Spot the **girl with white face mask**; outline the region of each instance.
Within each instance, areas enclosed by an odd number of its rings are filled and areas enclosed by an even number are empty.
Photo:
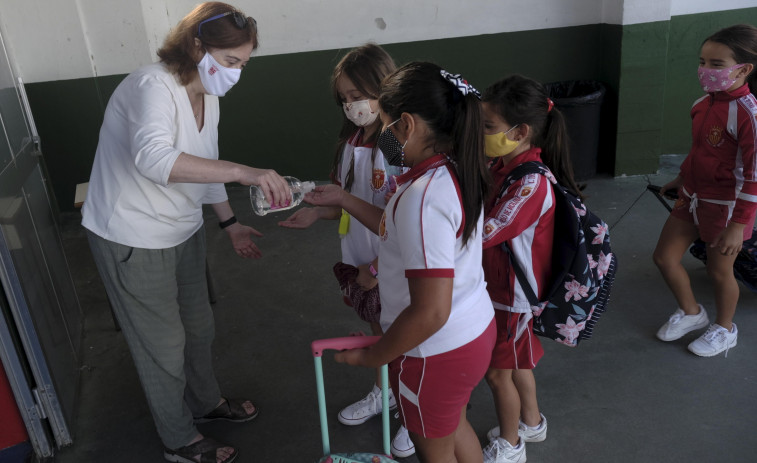
[[[373,44],[366,44],[347,53],[336,66],[332,76],[332,89],[335,100],[344,116],[337,151],[332,165],[331,178],[339,186],[366,201],[383,209],[395,188],[394,177],[402,173],[402,166],[391,166],[377,143],[381,122],[378,116],[378,93],[381,80],[395,70],[394,62],[382,48]],[[345,295],[345,302],[354,308],[360,318],[369,323],[373,334],[381,335],[379,322],[380,309],[377,274],[378,237],[340,208],[323,206],[311,208],[301,208],[279,225],[290,228],[307,228],[319,219],[338,220],[341,239],[342,261],[333,268]],[[382,412],[379,375],[378,369],[376,382],[367,396],[339,411],[338,420],[345,425],[359,425]],[[400,458],[414,454],[414,447],[405,428],[401,426],[392,443],[392,453]],[[390,407],[395,407],[394,395],[390,394]]]
[[[160,61],[130,73],[115,90],[107,106],[83,210],[83,219],[93,256],[142,381],[142,385],[169,461],[215,461],[228,463],[238,458],[236,449],[200,435],[194,423],[220,419],[235,422],[249,421],[259,414],[251,400],[223,398],[213,372],[211,346],[214,335],[213,315],[208,299],[202,204],[211,204],[236,253],[243,258],[258,258],[262,255],[251,238],[261,233],[236,221],[223,184],[229,182],[260,186],[271,203],[283,205],[291,194],[287,182],[275,172],[219,160],[218,138],[219,100],[236,82],[258,43],[256,22],[230,5],[218,2],[201,3],[172,29],[158,53]]]

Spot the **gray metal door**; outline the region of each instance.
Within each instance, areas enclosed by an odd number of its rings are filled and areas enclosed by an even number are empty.
[[[15,79],[13,69],[0,34],[0,180],[0,280],[2,287],[0,304],[0,355],[37,455],[47,457],[53,454],[54,445],[61,446],[72,444],[69,424],[73,423],[79,378],[78,361],[82,326],[81,311],[62,245],[51,194],[48,190],[38,139],[21,84]]]

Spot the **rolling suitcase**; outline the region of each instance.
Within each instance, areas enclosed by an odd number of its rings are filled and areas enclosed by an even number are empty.
[[[381,337],[377,336],[352,336],[348,337],[315,340],[311,344],[311,349],[314,357],[316,377],[317,393],[321,431],[324,456],[320,459],[318,463],[397,463],[391,456],[390,449],[388,391],[388,365],[383,365],[381,369],[383,410],[382,415],[383,439],[383,448],[384,454],[366,453],[331,453],[329,438],[323,376],[322,359],[323,352],[328,349],[337,350],[343,350],[366,347],[375,343]]]

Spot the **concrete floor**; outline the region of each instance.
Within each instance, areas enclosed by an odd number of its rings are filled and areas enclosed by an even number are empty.
[[[757,454],[757,295],[743,287],[736,318],[741,334],[738,346],[725,355],[707,359],[692,355],[685,349],[695,334],[667,344],[657,340],[653,334],[675,308],[675,302],[652,263],[651,254],[668,211],[644,188],[648,182],[663,184],[675,169],[662,170],[662,175],[593,179],[587,183],[588,205],[611,226],[613,248],[620,261],[609,309],[595,329],[594,338],[573,349],[544,340],[545,354],[536,371],[540,405],[549,422],[548,440],[526,446],[529,462],[754,462]],[[212,423],[200,426],[201,432],[239,447],[241,462],[315,462],[322,454],[310,341],[315,339],[341,336],[369,328],[343,305],[331,267],[340,258],[335,222],[322,222],[305,231],[282,229],[275,224],[287,213],[253,217],[244,188],[234,188],[229,192],[237,217],[266,234],[256,242],[265,256],[259,261],[246,261],[236,257],[211,212],[207,214],[209,261],[218,299],[214,307],[216,318],[215,367],[225,395],[252,398],[262,411],[257,420],[246,424]],[[104,462],[163,462],[161,446],[122,335],[115,331],[101,283],[92,262],[78,215],[69,216],[63,233],[85,317],[78,419],[74,426],[74,445],[59,450],[55,459],[61,463]],[[371,388],[372,371],[336,364],[328,353],[324,359],[332,447],[334,451],[381,451],[380,418],[357,427],[341,426],[335,419],[339,409],[364,395]],[[473,393],[469,418],[481,439],[496,422],[491,395],[484,383]],[[714,317],[713,294],[702,263],[688,255],[684,261],[701,302]],[[399,426],[393,418],[392,433]],[[414,456],[402,461],[418,462]]]

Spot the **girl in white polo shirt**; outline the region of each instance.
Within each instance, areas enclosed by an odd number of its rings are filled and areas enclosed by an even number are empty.
[[[379,105],[384,128],[378,139],[379,146],[391,164],[411,167],[409,171],[397,179],[397,191],[383,211],[333,185],[319,187],[305,198],[314,205],[339,205],[381,237],[378,269],[382,309],[381,324],[385,334],[380,341],[368,349],[350,350],[336,354],[336,360],[350,364],[374,367],[390,363],[390,379],[404,423],[410,432],[420,461],[480,462],[482,458],[480,443],[466,417],[466,406],[472,390],[485,375],[495,340],[492,305],[486,290],[481,264],[482,248],[482,203],[488,192],[488,172],[484,158],[481,110],[478,92],[458,75],[452,75],[433,64],[416,62],[405,65],[382,82]]]

